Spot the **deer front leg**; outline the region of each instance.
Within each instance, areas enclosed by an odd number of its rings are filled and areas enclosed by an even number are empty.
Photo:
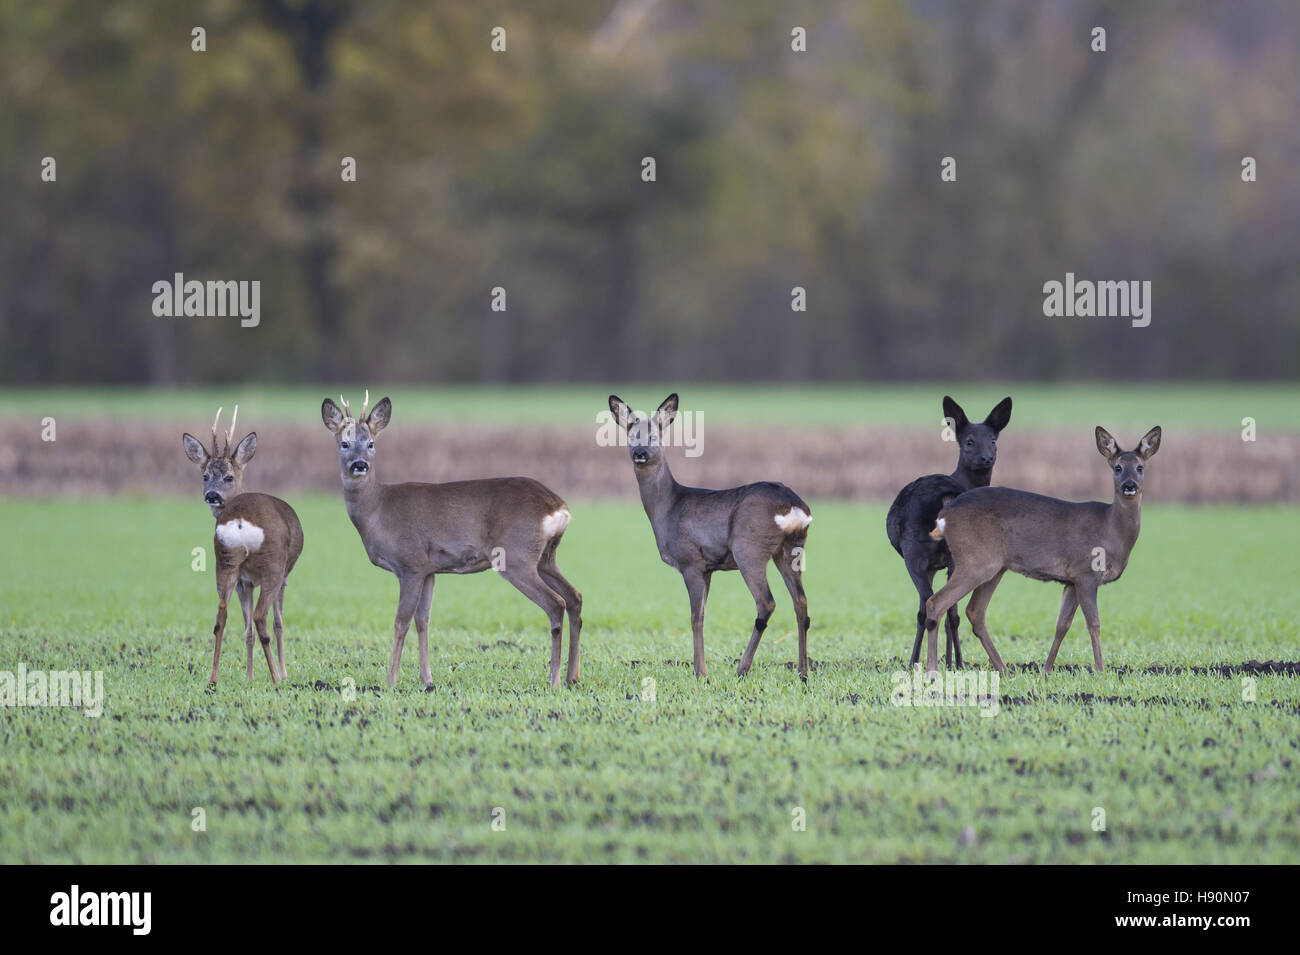
[[[415,614],[415,624],[417,631],[421,682],[427,686],[432,684],[428,637],[434,586],[434,575],[431,574],[425,578],[421,588],[419,600]]]
[[[1070,627],[1078,605],[1075,586],[1067,583],[1064,588],[1053,642],[1042,673],[1046,675],[1051,673],[1059,649],[1064,638]]]
[[[424,577],[411,575],[398,576],[399,584],[399,598],[394,625],[394,641],[386,681],[392,686],[396,686],[399,666],[404,646],[404,642],[421,596]]]
[[[1104,667],[1100,642],[1100,621],[1097,600],[1098,584],[1092,581],[1076,584],[1079,603],[1085,618],[1091,641],[1094,659],[1095,668],[1097,672],[1104,672]]]
[[[694,673],[698,680],[707,676],[703,637],[704,614],[710,585],[711,573],[690,567],[683,575],[690,603],[693,638],[693,657]]]

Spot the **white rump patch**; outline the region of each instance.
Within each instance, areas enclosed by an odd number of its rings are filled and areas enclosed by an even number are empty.
[[[542,531],[545,538],[550,539],[563,532],[572,518],[566,506],[561,508],[542,519]]]
[[[812,521],[812,516],[800,508],[794,507],[786,515],[778,514],[774,516],[774,520],[777,525],[784,533],[788,534],[805,529]]]
[[[246,555],[259,549],[264,541],[265,535],[263,529],[241,517],[226,523],[217,525],[216,530],[216,536],[223,546],[230,549],[244,548]]]
[[[944,533],[946,525],[946,519],[941,517],[937,519],[937,528],[940,534]]]

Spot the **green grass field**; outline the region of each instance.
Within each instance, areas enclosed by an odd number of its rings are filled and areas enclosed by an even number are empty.
[[[1018,428],[1091,427],[1101,421],[1111,430],[1145,430],[1158,421],[1169,430],[1238,431],[1243,417],[1253,417],[1262,433],[1300,431],[1300,386],[1294,383],[1164,382],[1147,386],[1110,383],[915,384],[899,385],[839,384],[746,385],[710,384],[557,385],[504,387],[383,385],[374,381],[345,388],[345,396],[358,408],[366,387],[377,401],[382,394],[391,395],[405,419],[496,424],[591,422],[606,406],[607,395],[613,390],[639,410],[651,410],[671,391],[680,391],[683,408],[704,411],[710,423],[878,427],[931,427],[939,421],[941,395],[951,392],[967,409],[989,409],[1007,393],[1015,397],[1014,425]],[[61,417],[208,421],[217,407],[239,404],[243,421],[275,419],[317,422],[321,400],[330,393],[319,387],[234,385],[180,390],[123,389],[0,389],[0,413],[19,418]]]
[[[0,501],[7,546],[0,558],[0,669],[103,670],[104,716],[56,708],[0,708],[0,862],[586,861],[1065,862],[1283,863],[1300,861],[1300,800],[1296,800],[1300,678],[1263,674],[1246,702],[1242,677],[1192,668],[1254,660],[1300,660],[1291,567],[1300,514],[1296,509],[1148,509],[1130,568],[1100,599],[1108,673],[1094,676],[1083,620],[1077,619],[1050,680],[1016,667],[1046,658],[1059,588],[1008,577],[989,610],[993,638],[1014,672],[1001,684],[1001,709],[893,707],[889,697],[913,634],[914,591],[883,535],[883,507],[817,503],[809,545],[810,651],[816,667],[805,687],[793,672],[793,614],[774,573],[778,607],[749,678],[733,676],[754,612],[738,574],[715,577],[706,630],[711,677],[701,684],[690,675],[687,600],[678,574],[660,563],[638,503],[575,504],[560,563],[585,596],[583,679],[578,688],[553,690],[545,682],[549,642],[542,613],[493,574],[439,578],[434,603],[432,692],[418,685],[413,631],[398,688],[383,685],[397,584],[368,562],[337,496],[296,499],[307,542],[285,602],[289,683],[273,691],[259,652],[255,683],[244,679],[241,617],[233,607],[217,691],[205,692],[216,600],[212,573],[191,570],[191,548],[210,547],[212,522],[199,500]],[[207,831],[192,830],[194,809],[204,810]],[[792,827],[796,807],[806,813],[806,832]],[[1093,831],[1095,809],[1105,810],[1105,832]],[[494,808],[504,809],[505,830],[492,828]],[[351,680],[361,692],[348,702],[341,691]],[[987,662],[971,637],[969,659]]]

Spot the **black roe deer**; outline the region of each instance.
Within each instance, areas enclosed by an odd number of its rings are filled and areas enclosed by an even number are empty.
[[[780,483],[764,482],[718,491],[678,485],[662,452],[663,437],[678,412],[678,395],[672,393],[650,418],[637,417],[618,396],[609,396],[609,407],[619,424],[627,429],[629,449],[643,505],[648,516],[662,560],[682,573],[689,597],[694,644],[694,673],[701,678],[707,674],[703,641],[704,611],[713,572],[738,569],[755,600],[757,613],[751,638],[737,668],[738,676],[748,673],[761,637],[776,606],[767,581],[767,562],[773,560],[786,584],[794,604],[798,633],[798,670],[804,679],[808,668],[806,638],[809,621],[801,574],[808,527],[812,520],[810,507],[791,489]]]
[[[433,683],[428,648],[428,628],[436,573],[468,574],[494,569],[547,614],[552,641],[550,683],[560,686],[561,632],[566,611],[569,619],[568,684],[579,681],[582,596],[560,572],[555,554],[571,515],[563,499],[534,479],[522,477],[470,480],[437,484],[421,483],[384,484],[379,481],[374,464],[375,440],[391,421],[391,402],[386,396],[367,415],[368,391],[359,417],[354,419],[345,399],[342,410],[327,398],[320,409],[325,426],[336,437],[345,506],[373,564],[394,574],[399,580],[399,598],[394,627],[394,642],[386,679],[395,686],[405,639],[413,617],[418,634],[420,679],[426,685]]]
[[[253,681],[254,627],[262,645],[273,684],[286,678],[283,632],[283,602],[287,579],[301,554],[304,540],[301,525],[293,508],[283,500],[266,494],[243,491],[243,470],[257,449],[257,432],[250,432],[231,450],[237,416],[237,405],[221,449],[218,438],[219,408],[212,426],[212,449],[210,453],[197,438],[185,432],[182,443],[187,457],[199,466],[203,483],[203,498],[215,518],[214,553],[219,604],[214,631],[215,644],[209,684],[216,685],[230,592],[236,589],[245,622],[247,678]],[[268,609],[273,611],[278,670],[272,658],[266,624]],[[260,593],[254,609],[253,592],[260,586]]]
[[[909,666],[917,665],[923,639],[927,600],[933,593],[933,577],[942,568],[951,579],[953,563],[945,541],[932,539],[930,533],[943,506],[965,491],[990,485],[997,452],[997,438],[1010,422],[1013,401],[1009,396],[1003,399],[982,422],[971,422],[961,407],[950,396],[944,396],[942,404],[946,427],[950,428],[956,441],[959,455],[956,467],[950,475],[934,474],[921,477],[904,487],[896,497],[887,514],[886,527],[889,541],[903,559],[919,597],[915,638]],[[955,603],[948,611],[946,622],[946,663],[951,668],[955,654],[958,668],[963,664],[958,632],[959,620]]]
[[[1071,502],[1004,487],[974,489],[958,497],[940,512],[933,534],[947,541],[955,566],[952,578],[927,602],[927,671],[937,670],[937,620],[965,594],[974,591],[965,611],[994,668],[1005,673],[1005,667],[991,640],[985,624],[985,614],[994,591],[1007,569],[1037,580],[1061,582],[1065,585],[1053,643],[1043,671],[1050,674],[1059,648],[1078,608],[1082,608],[1090,635],[1096,671],[1103,671],[1097,598],[1099,586],[1120,579],[1139,535],[1144,463],[1160,448],[1161,428],[1150,429],[1134,451],[1123,452],[1105,429],[1096,427],[1096,445],[1113,471],[1114,496],[1111,502]]]

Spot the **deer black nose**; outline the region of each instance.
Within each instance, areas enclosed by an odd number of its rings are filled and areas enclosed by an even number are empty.
[[[1121,489],[1124,493],[1129,494],[1135,493],[1138,489],[1137,483],[1129,481],[1122,483]]]
[[[205,496],[204,501],[211,505],[218,505],[222,503],[222,498],[216,491],[210,491]]]
[[[632,458],[635,463],[640,464],[648,462],[649,455],[647,451],[643,449],[637,449],[632,452]]]
[[[352,463],[350,467],[351,471],[355,474],[363,474],[368,472],[369,464],[363,460],[357,460]]]
[[[990,467],[994,464],[994,457],[991,455],[983,455],[980,459],[981,466]]]

